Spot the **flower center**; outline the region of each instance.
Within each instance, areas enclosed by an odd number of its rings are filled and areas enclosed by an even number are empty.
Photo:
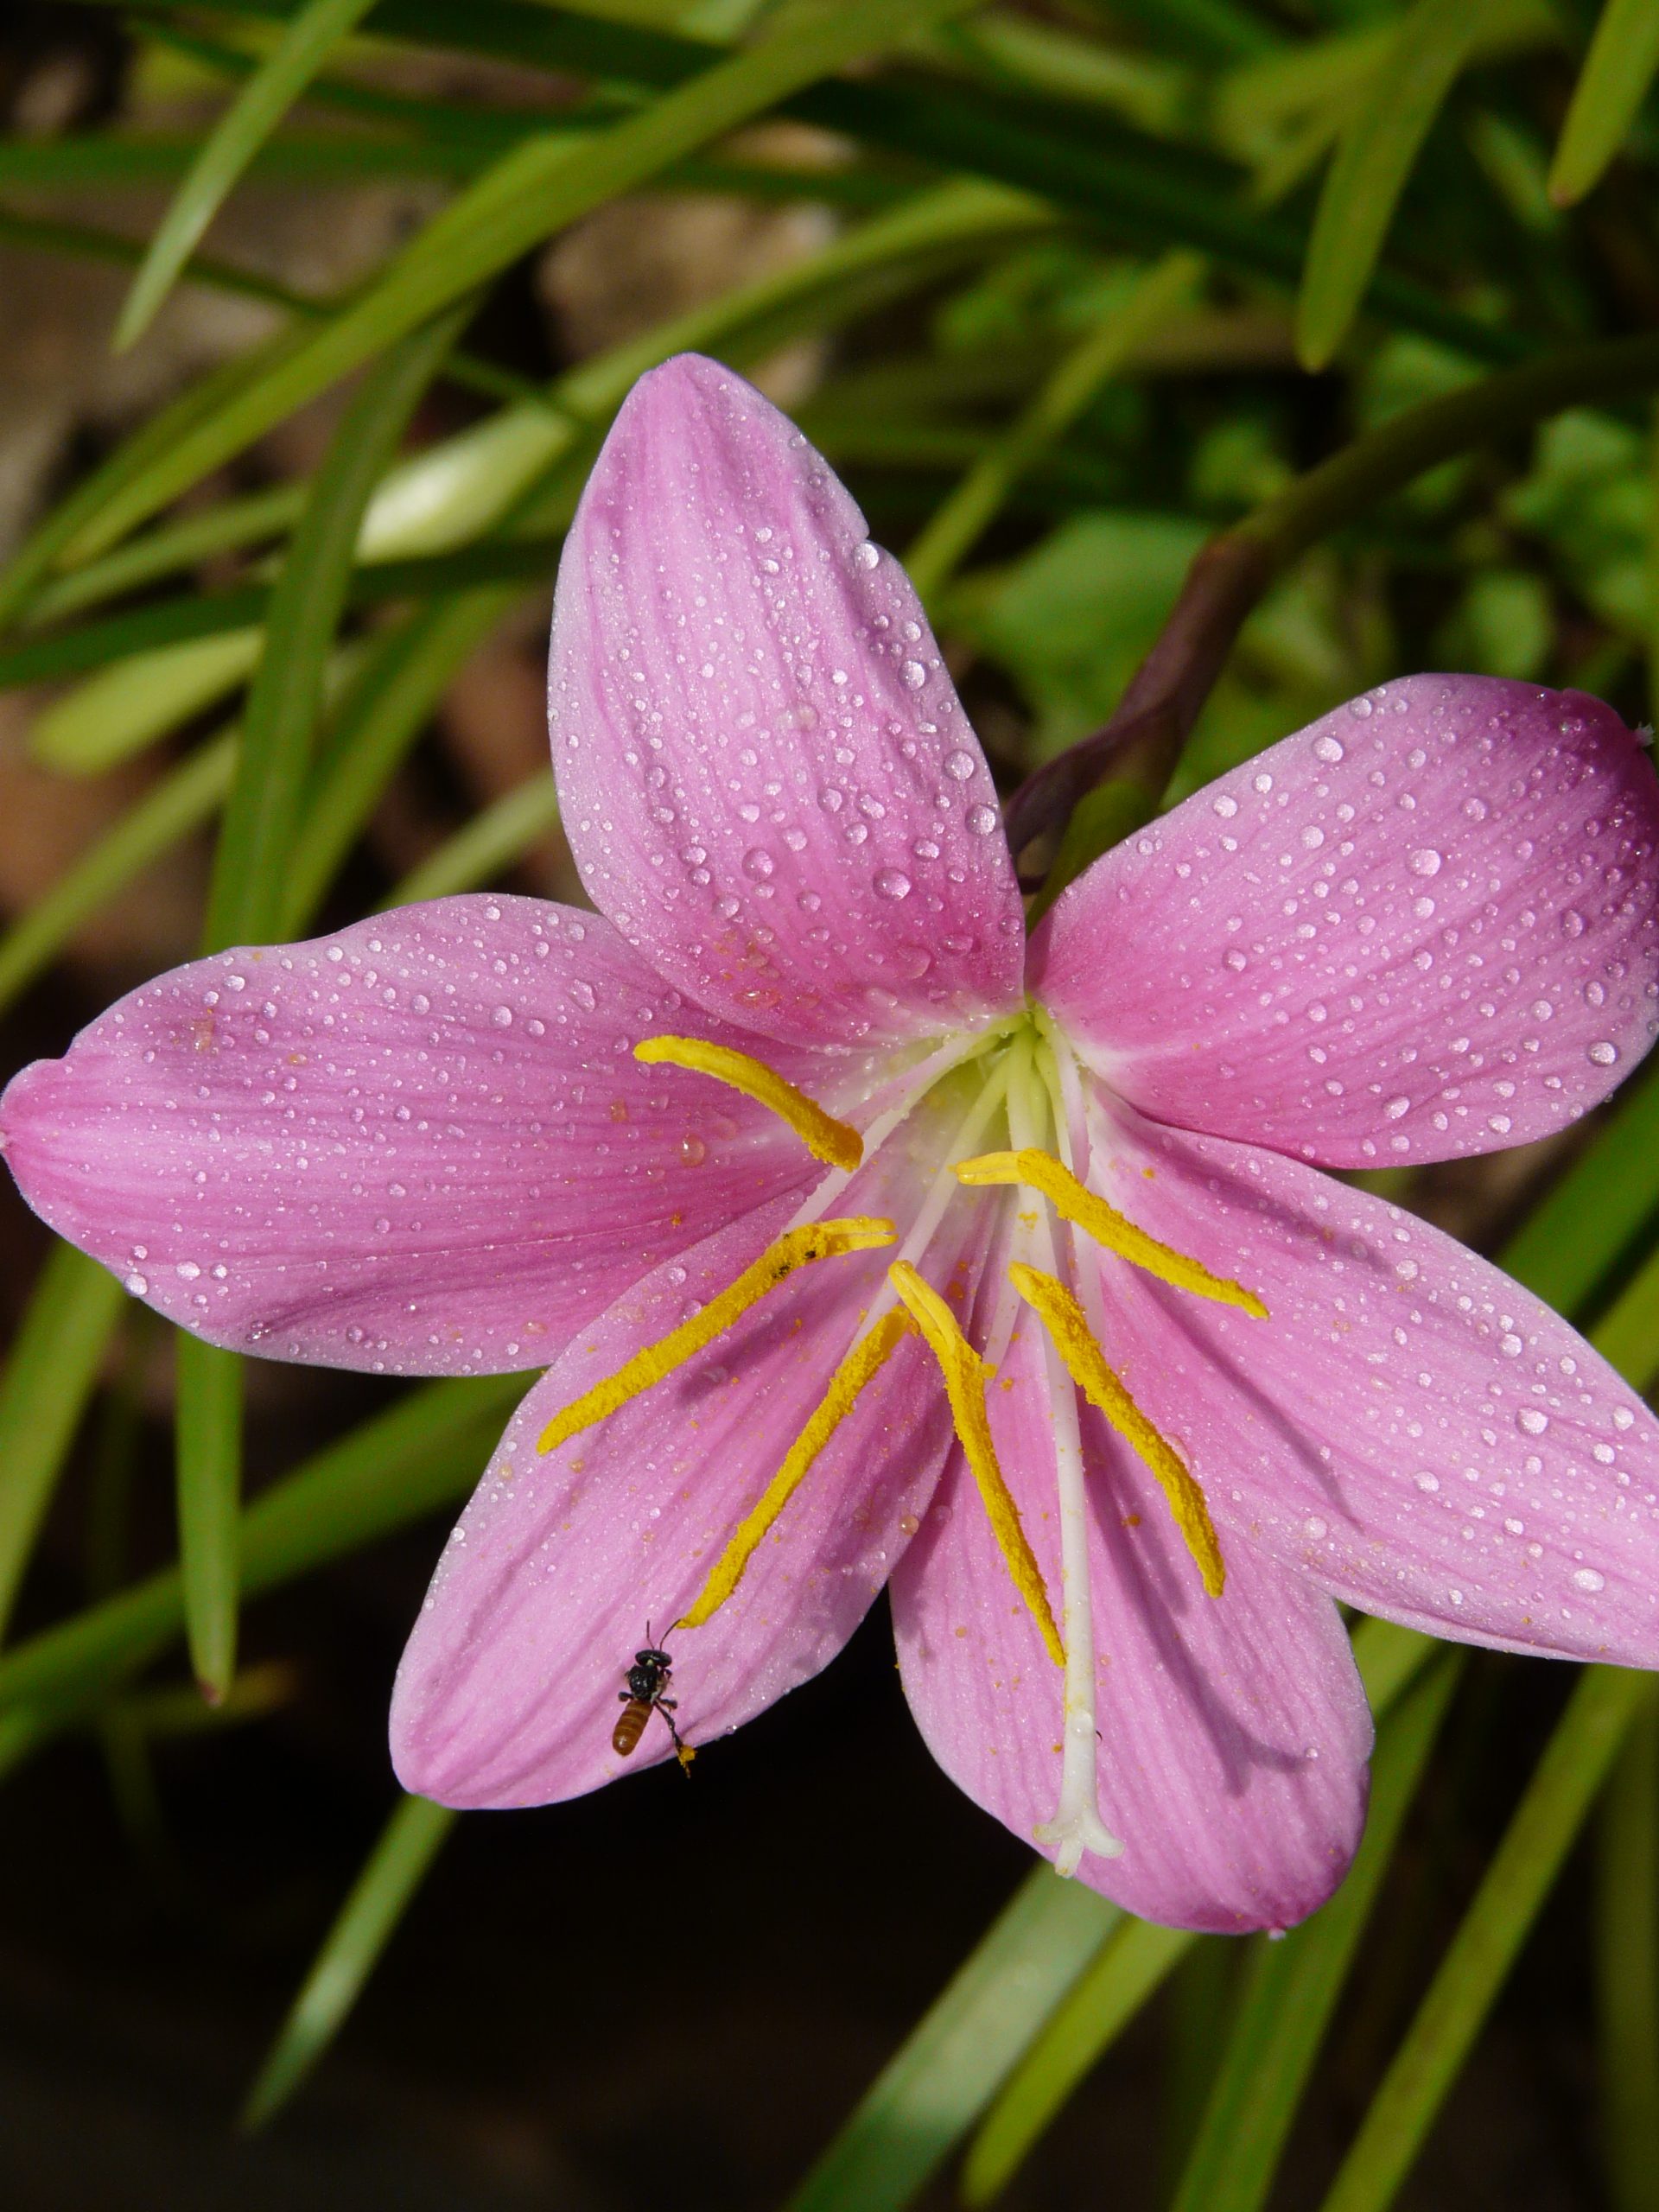
[[[1078,1406],[1079,1393],[1141,1459],[1159,1483],[1210,1597],[1222,1596],[1226,1570],[1203,1491],[1178,1452],[1138,1406],[1102,1351],[1106,1320],[1099,1272],[1080,1236],[1182,1291],[1267,1317],[1257,1294],[1152,1236],[1116,1210],[1078,1174],[1072,1131],[1087,1145],[1081,1073],[1065,1040],[1035,1007],[991,1033],[953,1039],[908,1071],[900,1098],[859,1134],[757,1058],[693,1037],[655,1036],[634,1047],[641,1062],[677,1065],[731,1085],[778,1114],[830,1169],[791,1224],[724,1292],[556,1415],[539,1441],[550,1452],[687,1363],[800,1267],[899,1242],[893,1222],[865,1216],[825,1218],[858,1168],[947,1077],[966,1090],[965,1106],[876,1295],[821,1399],[762,1494],[738,1525],[677,1628],[704,1626],[732,1598],[757,1549],[855,1403],[907,1335],[918,1335],[937,1363],[957,1433],[1009,1575],[1065,1680],[1061,1783],[1055,1815],[1035,1832],[1063,1874],[1073,1873],[1084,1851],[1113,1856],[1122,1848],[1099,1820],[1096,1703],[1097,1669],[1089,1567],[1090,1510]],[[1022,1305],[1039,1319],[1052,1417],[1062,1585],[1059,1623],[995,1451],[986,1389],[1008,1350]],[[919,1268],[957,1190],[1017,1185],[1041,1201],[1014,1219],[1015,1251],[982,1348],[977,1350]],[[978,1150],[1000,1123],[1007,1128],[1005,1149]]]

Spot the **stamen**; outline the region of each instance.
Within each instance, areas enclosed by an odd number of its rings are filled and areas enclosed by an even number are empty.
[[[747,1309],[802,1267],[820,1260],[892,1243],[898,1234],[892,1221],[881,1218],[852,1217],[807,1224],[785,1231],[727,1288],[666,1336],[640,1349],[614,1374],[596,1384],[555,1417],[539,1439],[538,1452],[548,1453],[662,1380],[731,1326]]]
[[[830,1116],[812,1099],[758,1058],[740,1051],[690,1037],[661,1035],[645,1039],[634,1047],[634,1058],[645,1065],[668,1064],[704,1074],[742,1092],[779,1116],[803,1140],[814,1156],[830,1165],[850,1172],[862,1164],[864,1143],[856,1129]]]
[[[1203,1491],[1175,1450],[1147,1418],[1105,1359],[1089,1327],[1083,1308],[1071,1291],[1054,1277],[1020,1262],[1014,1262],[1007,1272],[1017,1290],[1041,1317],[1075,1384],[1139,1454],[1163,1487],[1174,1520],[1200,1572],[1207,1593],[1220,1598],[1224,1586],[1224,1563]]]
[[[690,1611],[674,1625],[689,1630],[705,1624],[734,1592],[751,1558],[817,1457],[822,1452],[867,1384],[871,1382],[903,1338],[915,1327],[907,1313],[890,1313],[857,1344],[838,1367],[825,1394],[755,1507],[741,1522]]]
[[[1062,1217],[1077,1225],[1096,1241],[1173,1287],[1242,1309],[1255,1318],[1268,1319],[1268,1309],[1258,1295],[1234,1281],[1217,1275],[1192,1258],[1147,1235],[1077,1179],[1070,1170],[1048,1154],[1033,1147],[990,1154],[957,1163],[956,1174],[969,1185],[1024,1184],[1047,1198]]]
[[[991,1526],[1014,1585],[1031,1613],[1056,1664],[1064,1667],[1066,1658],[1041,1575],[996,1456],[983,1395],[992,1373],[967,1340],[945,1302],[908,1262],[900,1260],[891,1266],[888,1278],[937,1360],[944,1379],[955,1427],[976,1478]]]

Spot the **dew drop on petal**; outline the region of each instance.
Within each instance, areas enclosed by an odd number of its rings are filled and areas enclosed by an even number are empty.
[[[1516,1425],[1525,1433],[1535,1436],[1543,1433],[1548,1427],[1548,1415],[1541,1409],[1534,1408],[1522,1408],[1516,1414]]]
[[[1606,1066],[1614,1065],[1619,1058],[1618,1047],[1610,1041],[1601,1041],[1591,1045],[1587,1049],[1587,1057],[1593,1063],[1599,1065]]]
[[[1592,1567],[1582,1567],[1574,1571],[1572,1580],[1576,1587],[1587,1593],[1593,1594],[1605,1588],[1605,1577]]]
[[[702,1138],[692,1132],[681,1140],[679,1149],[681,1160],[685,1165],[693,1166],[702,1164],[707,1156],[707,1145]]]
[[[878,895],[887,899],[899,900],[907,897],[912,888],[911,879],[902,871],[894,868],[885,868],[876,873],[873,880],[873,887]]]
[[[957,781],[963,782],[972,779],[976,771],[976,764],[972,756],[965,751],[957,750],[948,754],[944,764],[946,773]]]
[[[1313,748],[1317,758],[1325,762],[1333,765],[1341,761],[1345,756],[1345,749],[1340,740],[1332,734],[1325,734],[1317,740]]]
[[[926,683],[926,671],[923,663],[914,658],[905,660],[901,665],[900,673],[902,680],[907,688],[918,690]]]
[[[1408,863],[1411,872],[1421,877],[1428,878],[1438,874],[1442,865],[1442,855],[1434,848],[1422,848],[1412,853]]]
[[[965,817],[968,829],[976,836],[988,836],[997,828],[998,817],[995,809],[988,805],[978,805],[969,810]]]

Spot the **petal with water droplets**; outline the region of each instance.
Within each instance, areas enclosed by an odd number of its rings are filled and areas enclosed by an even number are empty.
[[[1648,755],[1611,709],[1586,696],[1484,677],[1419,676],[1354,701],[1194,795],[1164,819],[1107,855],[1060,899],[1033,944],[1033,985],[1113,1089],[1159,1119],[1264,1144],[1331,1166],[1374,1166],[1488,1152],[1560,1130],[1605,1096],[1649,1047],[1659,1021],[1659,784]]]
[[[1024,944],[1020,906],[988,772],[917,599],[898,563],[868,541],[862,518],[827,465],[771,404],[727,368],[684,355],[642,378],[625,404],[594,471],[567,543],[556,593],[550,675],[551,743],[567,835],[594,901],[664,975],[707,1007],[778,1039],[852,1042],[961,1027],[1018,1005]]]

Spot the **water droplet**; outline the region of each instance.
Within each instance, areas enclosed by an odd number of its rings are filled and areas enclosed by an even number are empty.
[[[499,1005],[493,1009],[492,1019],[493,1025],[499,1027],[505,1028],[512,1026],[513,1020],[512,1009],[505,1005]]]
[[[907,688],[919,690],[926,683],[926,671],[922,662],[912,658],[905,660],[901,665],[900,673],[902,680]]]
[[[149,1286],[147,1278],[141,1274],[134,1272],[128,1274],[124,1280],[126,1289],[133,1295],[142,1297],[147,1294]]]
[[[944,764],[946,773],[955,780],[963,782],[972,779],[976,772],[976,762],[969,753],[963,750],[955,750],[947,756]]]
[[[569,985],[569,995],[580,1009],[588,1012],[594,1011],[596,1005],[596,996],[592,986],[585,981],[576,979]]]
[[[775,873],[775,862],[771,854],[762,848],[753,848],[745,852],[742,861],[743,871],[753,880],[765,881]]]
[[[988,805],[978,805],[969,810],[965,817],[967,828],[976,836],[987,836],[992,833],[999,824],[996,809]]]
[[[1340,740],[1332,734],[1325,734],[1317,740],[1313,748],[1317,758],[1327,763],[1333,764],[1339,762],[1345,757],[1345,749]]]
[[[1414,1479],[1417,1487],[1425,1493],[1432,1494],[1439,1491],[1440,1485],[1438,1477],[1427,1471],[1418,1472]]]
[[[1535,1436],[1543,1433],[1548,1427],[1548,1415],[1541,1409],[1535,1408],[1522,1408],[1517,1413],[1516,1418],[1517,1427],[1525,1433]]]
[[[692,1132],[682,1138],[679,1147],[680,1156],[683,1164],[693,1166],[702,1164],[706,1158],[708,1148],[703,1138]]]
[[[1424,848],[1411,853],[1408,863],[1411,871],[1419,876],[1429,878],[1438,874],[1442,865],[1442,855],[1436,849]]]
[[[1219,817],[1225,819],[1234,817],[1238,810],[1238,804],[1236,798],[1224,792],[1212,802],[1212,810]]]
[[[1373,703],[1369,698],[1361,696],[1350,702],[1348,710],[1354,718],[1362,720],[1370,718],[1373,711]]]
[[[1307,1537],[1314,1541],[1323,1539],[1328,1532],[1326,1522],[1316,1516],[1309,1516],[1303,1523],[1304,1532]]]
[[[1392,1121],[1400,1119],[1409,1110],[1411,1102],[1408,1096],[1400,1096],[1388,1101],[1382,1109],[1385,1117]]]
[[[1582,1567],[1574,1571],[1571,1579],[1576,1587],[1587,1593],[1592,1594],[1601,1592],[1605,1586],[1605,1577],[1601,1573],[1591,1567]]]
[[[1502,1335],[1499,1343],[1500,1351],[1506,1357],[1518,1357],[1524,1349],[1523,1339],[1511,1332]]]
[[[1619,1052],[1617,1046],[1608,1041],[1601,1041],[1591,1045],[1587,1049],[1587,1057],[1593,1063],[1599,1065],[1606,1066],[1614,1065],[1619,1058]]]
[[[858,566],[867,571],[873,571],[880,565],[880,553],[878,548],[869,541],[866,540],[858,545],[855,553],[855,559]]]
[[[911,879],[902,871],[894,868],[885,868],[876,873],[873,880],[873,887],[878,895],[888,899],[899,900],[908,896],[912,888]]]
[[[1577,938],[1582,935],[1586,927],[1585,917],[1576,910],[1567,909],[1561,915],[1561,926],[1563,933],[1570,938]]]

